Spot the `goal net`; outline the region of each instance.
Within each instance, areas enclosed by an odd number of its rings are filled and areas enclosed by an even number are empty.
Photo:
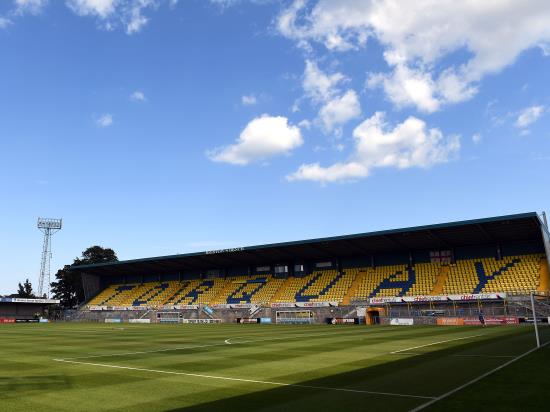
[[[160,323],[180,323],[181,319],[180,312],[157,312],[157,322]]]
[[[296,311],[276,311],[276,323],[283,324],[312,324],[314,320],[313,312],[309,310],[300,310]]]
[[[536,343],[538,347],[545,346],[550,343],[550,294],[533,293],[530,297],[531,310],[532,314],[531,319],[527,318],[527,321],[531,321],[534,327]]]
[[[206,318],[204,319],[182,319],[181,321],[182,323],[193,324],[213,324],[222,323],[221,319]]]

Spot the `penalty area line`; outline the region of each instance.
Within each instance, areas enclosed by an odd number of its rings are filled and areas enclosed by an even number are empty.
[[[431,400],[415,408],[410,410],[410,412],[416,412],[424,409],[447,397],[485,378],[517,361],[530,354],[550,344],[550,340],[539,347],[533,348],[522,354],[483,374],[443,394],[434,398]]]
[[[85,362],[62,359],[52,359],[52,361],[81,365],[127,370],[154,373],[161,374],[187,376],[200,378],[220,380],[259,384],[284,387],[291,387],[320,390],[327,390],[341,392],[366,394],[371,395],[378,395],[433,400],[435,397],[427,396],[385,392],[371,391],[357,389],[329,387],[321,386],[285,383],[279,382],[227,377],[183,372],[170,371],[115,365],[89,362]]]

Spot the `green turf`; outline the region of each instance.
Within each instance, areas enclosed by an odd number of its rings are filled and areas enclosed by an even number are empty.
[[[138,411],[180,410],[199,411],[386,410],[410,410],[500,365],[533,347],[533,332],[529,327],[402,327],[242,325],[121,325],[69,323],[0,325],[0,410],[65,411],[85,410]],[[536,409],[550,400],[546,384],[549,349],[546,347],[471,387],[435,404],[430,410],[463,410]],[[446,340],[450,341],[394,354],[390,352]],[[61,363],[60,359],[79,363]]]

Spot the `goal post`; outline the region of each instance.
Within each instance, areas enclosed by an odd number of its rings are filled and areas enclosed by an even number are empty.
[[[180,312],[176,312],[172,311],[173,312],[157,312],[157,323],[168,323],[172,324],[176,323],[180,323],[182,318]]]
[[[312,324],[314,321],[314,316],[312,310],[298,310],[294,311],[276,311],[276,323],[281,324]]]
[[[542,345],[546,345],[550,340],[549,323],[550,325],[550,295],[542,293],[532,292],[530,294],[530,307],[532,314],[532,319],[534,330],[536,345],[539,349]]]
[[[540,338],[538,328],[537,316],[535,308],[534,298],[534,294],[533,291],[530,295],[531,306],[533,315],[533,319],[535,334],[537,347],[540,348]]]

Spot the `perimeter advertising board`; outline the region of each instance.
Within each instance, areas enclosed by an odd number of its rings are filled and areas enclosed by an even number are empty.
[[[399,326],[410,326],[414,324],[414,319],[412,318],[392,318],[390,321],[390,325]]]
[[[483,293],[481,294],[471,294],[453,295],[423,296],[386,297],[370,298],[367,302],[372,305],[391,303],[404,303],[427,302],[461,301],[491,300],[506,299],[506,293]]]
[[[485,325],[508,325],[519,324],[519,318],[515,317],[497,316],[499,317],[485,317]],[[464,325],[481,325],[479,318],[472,317],[464,318]]]
[[[462,318],[443,317],[441,318],[437,318],[436,323],[437,321],[437,325],[446,326],[460,326],[464,325],[464,319]]]

